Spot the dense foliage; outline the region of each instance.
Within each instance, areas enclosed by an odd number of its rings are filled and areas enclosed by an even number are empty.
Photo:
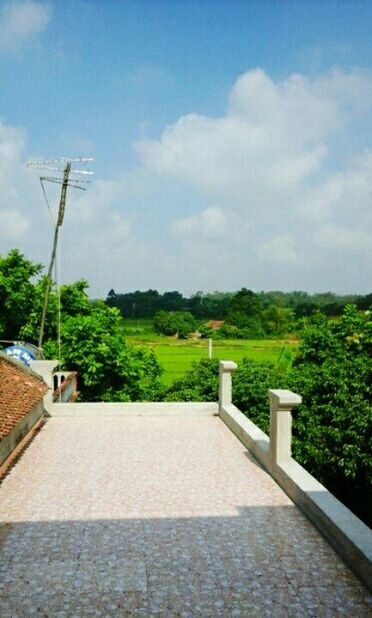
[[[249,337],[261,337],[263,334],[260,317],[261,311],[260,303],[258,297],[253,291],[244,288],[233,296],[228,306],[226,318],[227,323],[240,329],[246,329]]]
[[[367,522],[371,524],[371,503],[372,456],[370,446],[372,442],[372,415],[371,402],[372,380],[372,325],[370,312],[361,313],[353,306],[348,306],[338,321],[328,321],[323,315],[318,315],[308,324],[303,333],[299,352],[291,368],[286,371],[271,363],[257,363],[246,358],[233,376],[233,399],[235,404],[267,434],[269,427],[268,388],[288,388],[302,395],[303,403],[294,412],[293,435],[293,455],[297,460],[342,501]],[[218,389],[218,363],[204,360],[192,368],[183,379],[168,388],[164,396],[167,400],[216,400]]]
[[[171,386],[163,388],[158,394],[159,400],[172,401],[218,401],[218,395],[219,382],[218,373],[218,360],[203,359],[193,364],[191,368],[182,379],[174,382]]]
[[[60,291],[61,307],[61,366],[66,369],[77,371],[81,399],[88,401],[120,401],[152,399],[157,387],[161,370],[154,353],[147,348],[129,344],[123,337],[121,330],[121,316],[118,309],[109,307],[103,302],[90,303],[87,294],[87,282],[83,280],[69,285],[62,286]],[[4,339],[22,340],[37,344],[43,299],[46,280],[41,275],[42,267],[27,260],[20,252],[13,250],[5,257],[0,259],[0,337]],[[45,331],[44,352],[47,358],[58,358],[57,330],[58,306],[56,293],[52,290],[49,299]]]
[[[366,518],[368,507],[372,502],[371,488],[372,472],[372,413],[371,404],[372,382],[372,324],[370,313],[359,313],[354,306],[348,306],[338,321],[328,321],[320,315],[304,331],[301,345],[290,376],[290,387],[302,395],[303,403],[296,415],[293,446],[295,457],[317,478],[359,514]]]
[[[122,294],[118,294],[113,290],[109,291],[106,301],[107,305],[119,308],[123,316],[129,318],[152,318],[158,311],[189,311],[196,319],[203,318],[215,318],[219,316],[225,316],[228,304],[233,295],[232,293],[225,293],[217,292],[204,294],[200,291],[189,298],[184,297],[179,291],[171,291],[161,294],[156,290],[138,291]]]
[[[41,264],[34,264],[23,256],[17,249],[12,249],[7,256],[0,256],[0,338],[5,339],[12,339],[17,337],[27,315],[34,304],[37,293],[35,286],[32,282],[32,278],[40,274],[42,269]]]
[[[102,303],[97,303],[89,312],[65,317],[62,323],[61,336],[62,343],[61,356],[62,365],[71,370],[77,370],[79,378],[79,389],[81,393],[81,399],[88,401],[134,401],[152,399],[161,371],[155,356],[149,349],[141,346],[134,346],[125,341],[120,331],[121,316],[119,311],[114,308],[109,308]],[[57,343],[55,339],[51,339],[44,345],[44,351],[48,358],[56,357],[58,353]]]
[[[182,311],[161,311],[156,313],[153,320],[154,330],[159,333],[170,336],[174,335],[178,335],[178,337],[183,339],[188,337],[188,335],[196,331],[197,325],[196,321],[190,312]]]
[[[233,298],[237,296],[243,297],[247,291],[252,295],[251,291],[244,288],[239,292],[222,292],[204,293],[200,291],[189,297],[184,297],[179,291],[172,291],[161,294],[156,290],[138,291],[126,293],[117,293],[112,289],[107,296],[106,303],[110,306],[119,308],[123,316],[129,318],[151,318],[159,311],[189,311],[197,319],[225,319],[236,302]],[[346,304],[354,303],[361,309],[367,310],[372,302],[372,293],[366,296],[350,295],[337,295],[330,292],[314,294],[312,295],[302,291],[284,292],[276,291],[254,293],[260,314],[271,307],[291,310],[295,319],[310,316],[317,310],[329,316],[337,316],[341,314]],[[272,315],[266,318],[274,324],[278,321],[278,316]],[[281,324],[275,332],[282,330]],[[283,317],[279,317],[280,323]]]

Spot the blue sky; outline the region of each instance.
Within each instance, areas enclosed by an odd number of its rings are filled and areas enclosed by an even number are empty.
[[[95,180],[86,195],[71,194],[60,248],[63,279],[89,278],[92,295],[105,295],[112,286],[118,291],[141,288],[180,289],[186,293],[217,289],[230,290],[245,286],[255,289],[300,289],[368,292],[370,287],[372,174],[371,134],[372,124],[372,2],[210,1],[121,1],[57,0],[48,2],[3,0],[0,6],[0,187],[3,199],[0,209],[0,252],[17,245],[31,257],[47,263],[52,233],[35,172],[23,169],[25,159],[81,155],[95,156]],[[50,199],[56,206],[58,196],[50,188]]]

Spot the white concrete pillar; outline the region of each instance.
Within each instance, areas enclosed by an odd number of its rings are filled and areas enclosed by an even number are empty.
[[[219,404],[220,412],[222,407],[232,404],[232,372],[237,368],[237,364],[232,361],[221,360],[219,363]]]
[[[53,373],[54,369],[58,366],[59,362],[58,360],[35,360],[30,362],[30,367],[34,372],[39,374],[43,379],[48,386],[49,390],[44,397],[44,409],[49,413],[53,400],[53,393],[54,389],[53,380]]]
[[[269,457],[271,468],[277,464],[283,462],[288,461],[291,457],[292,423],[292,409],[300,404],[303,398],[289,390],[279,389],[273,390],[269,389],[270,413],[270,436]]]

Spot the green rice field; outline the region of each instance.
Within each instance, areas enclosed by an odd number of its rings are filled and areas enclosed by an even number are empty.
[[[165,337],[154,332],[152,328],[152,321],[143,319],[124,319],[123,324],[123,333],[128,341],[134,344],[147,346],[153,350],[164,370],[162,378],[164,383],[169,384],[183,376],[193,362],[208,357],[208,341],[204,339],[197,339],[179,340],[173,337]],[[259,340],[228,340],[213,341],[213,358],[217,359],[232,360],[238,363],[245,357],[260,361],[268,360],[276,363],[284,346],[296,347],[297,341],[263,339]]]

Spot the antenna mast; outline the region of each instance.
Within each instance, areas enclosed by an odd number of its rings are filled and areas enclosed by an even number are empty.
[[[71,170],[71,162],[77,162],[85,164],[94,160],[91,158],[83,158],[79,157],[74,159],[64,158],[46,161],[28,162],[26,165],[31,168],[39,170],[51,170],[59,172],[63,172],[63,178],[42,176],[39,178],[44,191],[43,181],[47,181],[62,184],[57,220],[55,227],[54,237],[51,256],[47,275],[43,306],[40,327],[38,343],[38,347],[42,348],[47,310],[50,290],[52,281],[52,273],[56,255],[59,235],[59,231],[63,223],[66,203],[67,187],[71,186],[85,191],[85,187],[81,187],[78,183],[89,182],[87,181],[72,179],[69,184],[70,174],[79,174],[92,175],[94,172],[79,169]],[[63,164],[64,168],[56,167],[50,167],[50,164]]]

